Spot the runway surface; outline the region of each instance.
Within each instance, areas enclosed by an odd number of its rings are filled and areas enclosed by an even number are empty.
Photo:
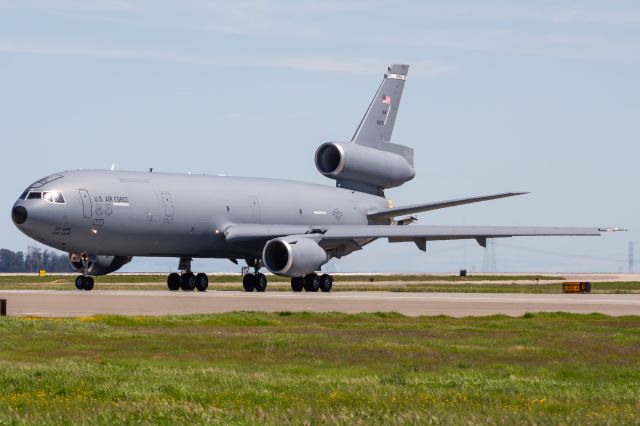
[[[12,316],[74,317],[100,314],[139,315],[153,315],[211,313],[242,311],[342,312],[347,313],[372,312],[398,312],[409,316],[430,315],[447,315],[457,317],[501,314],[519,316],[529,312],[558,312],[589,313],[596,312],[615,316],[626,315],[640,315],[640,294],[614,294],[608,295],[580,294],[504,294],[458,293],[406,293],[372,292],[299,293],[280,292],[250,293],[231,291],[214,291],[203,293],[189,293],[162,291],[105,291],[3,290],[0,294],[0,299],[7,299],[7,315]]]

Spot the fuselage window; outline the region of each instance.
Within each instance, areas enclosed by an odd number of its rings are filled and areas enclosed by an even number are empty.
[[[48,192],[44,192],[42,196],[43,199],[49,202],[53,203],[57,203],[61,204],[65,203],[64,199],[61,193],[57,191],[52,191]]]
[[[33,191],[28,194],[27,199],[41,199],[42,193],[40,192],[35,192]]]

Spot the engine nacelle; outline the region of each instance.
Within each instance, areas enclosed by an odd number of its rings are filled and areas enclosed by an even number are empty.
[[[321,145],[317,150],[315,156],[315,163],[317,168],[324,176],[337,180],[357,182],[381,188],[389,188],[398,186],[412,179],[415,175],[415,170],[406,158],[396,153],[353,143],[328,142]]]
[[[131,261],[133,257],[123,256],[108,256],[101,255],[97,256],[89,256],[88,263],[88,274],[93,276],[104,275],[117,271],[123,266]],[[82,272],[82,260],[80,254],[69,253],[69,259],[72,266],[77,272]]]
[[[318,245],[315,241],[309,238],[301,237],[283,237],[270,240],[265,245],[262,258],[265,266],[269,271],[275,274],[292,277],[299,277],[317,270],[330,259],[323,248]]]

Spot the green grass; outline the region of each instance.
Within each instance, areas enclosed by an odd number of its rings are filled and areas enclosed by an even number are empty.
[[[640,411],[640,317],[609,317],[601,315],[529,314],[517,319],[502,316],[475,318],[424,317],[410,318],[395,314],[249,313],[151,318],[104,316],[79,319],[0,319],[0,424],[120,423],[195,424],[306,424],[436,424],[637,424]]]
[[[386,275],[382,276],[360,275],[336,275],[333,291],[374,291],[419,292],[494,293],[561,293],[563,277],[535,276],[469,276],[465,277],[429,275]],[[166,275],[108,275],[95,278],[95,290],[147,290],[166,291]],[[75,276],[51,275],[46,277],[28,276],[0,276],[0,290],[25,289],[75,290],[74,282]],[[640,293],[640,282],[593,282],[592,293]],[[228,290],[241,290],[241,275],[211,275],[209,289],[221,291]],[[270,275],[268,291],[290,291],[289,278]],[[533,283],[536,277],[540,279],[540,284]]]

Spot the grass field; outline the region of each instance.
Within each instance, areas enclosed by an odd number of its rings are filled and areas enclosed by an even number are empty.
[[[489,293],[561,293],[564,279],[560,277],[525,275],[508,276],[504,275],[489,276],[485,275],[461,277],[454,275],[447,276],[439,275],[337,275],[333,291],[383,291],[406,292],[466,292]],[[108,275],[96,278],[95,290],[166,290],[166,277],[162,275]],[[74,276],[66,275],[53,275],[44,277],[20,275],[22,276],[0,276],[0,290],[17,289],[35,289],[74,290]],[[640,282],[593,282],[592,293],[640,293]],[[221,291],[228,290],[242,290],[240,274],[233,275],[211,275],[209,289]],[[290,291],[289,278],[269,275],[268,291]]]
[[[409,318],[394,314],[286,314],[244,313],[182,317],[140,318],[103,316],[79,319],[56,319],[0,318],[0,424],[48,424],[71,423],[96,424],[204,424],[318,424],[322,423],[353,424],[637,424],[640,419],[640,317],[609,317],[601,315],[529,314],[521,318],[493,317],[455,319],[446,317]]]

